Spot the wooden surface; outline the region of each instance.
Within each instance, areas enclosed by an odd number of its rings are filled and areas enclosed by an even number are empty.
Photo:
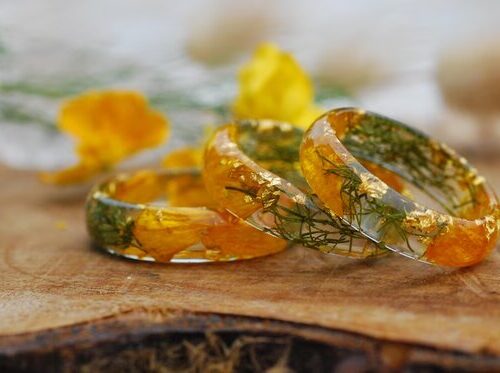
[[[500,358],[500,253],[498,249],[483,263],[473,268],[457,270],[445,270],[395,256],[375,261],[356,261],[321,254],[298,247],[270,257],[235,263],[199,265],[166,265],[133,262],[110,256],[91,247],[85,231],[82,194],[77,191],[65,191],[40,185],[33,174],[0,168],[0,353],[9,353],[44,333],[111,320],[133,320],[158,325],[178,318],[180,313],[248,316],[320,327],[327,331],[353,332],[362,337],[496,359]],[[500,163],[478,166],[496,188],[500,183]]]

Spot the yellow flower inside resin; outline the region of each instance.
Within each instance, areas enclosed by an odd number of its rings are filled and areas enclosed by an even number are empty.
[[[201,177],[195,174],[191,175],[187,174],[171,180],[166,186],[166,194],[171,206],[182,207],[196,207],[203,206],[213,208],[219,205],[211,198],[206,191],[205,185]],[[173,151],[166,155],[162,161],[162,166],[168,169],[173,170],[177,169],[184,170],[190,168],[194,170],[201,169],[203,156],[202,149],[194,147],[185,147]]]
[[[164,157],[162,161],[162,165],[166,168],[201,168],[202,164],[202,155],[203,151],[201,148],[193,147],[182,147],[184,148],[177,149],[169,153]]]
[[[323,111],[314,105],[314,93],[312,81],[291,54],[282,51],[272,44],[265,43],[259,46],[255,52],[253,58],[241,70],[239,76],[239,94],[233,106],[233,113],[236,118],[241,119],[249,118],[258,119],[272,119],[292,123],[306,129]]]
[[[58,172],[50,173],[45,173],[41,175],[43,181],[55,184],[70,184],[84,181],[100,172],[110,168],[134,153],[161,144],[167,137],[169,126],[167,119],[160,113],[150,108],[145,97],[139,93],[132,91],[102,91],[85,93],[65,103],[60,110],[58,121],[58,126],[60,130],[69,134],[76,140],[76,152],[79,158],[79,164]]]

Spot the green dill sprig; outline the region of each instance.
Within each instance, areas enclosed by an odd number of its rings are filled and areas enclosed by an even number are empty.
[[[318,200],[313,201],[314,196],[307,196],[304,202],[294,202],[291,206],[280,203],[275,192],[286,195],[293,201],[293,196],[289,196],[286,191],[276,186],[265,185],[261,188],[273,188],[273,192],[260,194],[249,187],[226,187],[227,190],[243,193],[261,204],[261,213],[272,216],[274,221],[272,227],[264,227],[263,230],[275,236],[312,249],[318,249],[324,252],[350,254],[354,253],[353,245],[356,239],[366,240],[365,236],[342,219],[332,214],[320,205]],[[374,243],[375,249],[370,255],[379,255],[387,251]],[[358,254],[353,256],[362,256]]]
[[[113,205],[92,196],[87,205],[87,225],[90,235],[95,239],[97,243],[106,247],[126,248],[132,244],[137,245],[133,234],[134,220],[123,207]]]
[[[226,190],[242,193],[249,197],[252,201],[260,203],[261,209],[260,213],[273,217],[273,224],[262,229],[276,236],[307,247],[327,252],[344,254],[349,253],[355,256],[366,255],[354,250],[354,242],[359,239],[365,241],[366,237],[345,220],[332,214],[312,193],[300,170],[299,153],[300,144],[302,140],[303,131],[295,127],[289,127],[285,130],[277,124],[262,126],[262,121],[238,121],[238,145],[244,154],[256,162],[265,169],[285,180],[301,190],[303,196],[298,196],[277,185],[272,185],[268,179],[263,179],[263,183],[256,189],[255,185],[249,185],[237,177],[234,181],[238,187],[227,185]],[[376,246],[371,255],[376,255],[387,252],[383,248]],[[286,196],[287,202],[283,203],[278,196]],[[255,222],[258,227],[261,223]]]
[[[454,154],[450,154],[442,145],[432,142],[429,138],[417,131],[400,123],[395,124],[393,120],[378,116],[367,115],[362,118],[360,123],[351,126],[342,142],[355,157],[367,160],[393,171],[406,180],[414,185],[429,197],[438,203],[444,210],[453,215],[461,208],[476,203],[477,188],[470,183],[466,183],[467,187],[468,198],[464,201],[458,198],[458,194],[456,180],[462,180],[468,171]]]
[[[321,160],[324,174],[333,174],[340,177],[343,180],[340,188],[340,195],[344,208],[344,217],[348,220],[349,224],[354,224],[358,227],[362,226],[363,220],[369,217],[375,217],[379,224],[377,230],[379,237],[383,238],[395,233],[401,239],[405,242],[410,252],[415,253],[409,241],[409,232],[403,228],[403,223],[406,218],[406,212],[398,209],[385,203],[379,198],[375,198],[367,194],[360,191],[362,181],[360,176],[355,172],[353,168],[346,165],[340,165],[336,164],[318,151],[315,151]],[[382,239],[381,245],[385,245]]]

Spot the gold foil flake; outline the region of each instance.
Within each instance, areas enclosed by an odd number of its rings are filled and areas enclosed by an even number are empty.
[[[423,244],[425,246],[429,246],[432,242],[434,239],[434,237],[428,236],[421,236],[417,237],[417,240]]]
[[[463,166],[467,166],[468,164],[467,160],[463,157],[459,157],[458,160],[459,163]]]
[[[238,150],[238,148],[236,144],[231,142],[227,142],[220,145],[220,151],[223,153],[229,153],[229,154],[233,153]]]
[[[161,209],[159,209],[154,212],[154,218],[158,221],[156,222],[161,222],[164,218],[164,211]]]
[[[424,210],[415,210],[408,213],[405,218],[403,222],[404,227],[409,230],[422,233],[426,235],[431,235],[435,234],[442,229],[447,226],[452,222],[452,218],[448,216],[440,214],[438,212],[428,209]]]
[[[477,186],[481,185],[485,183],[485,178],[481,176],[476,176],[473,181],[472,180],[473,185]]]
[[[443,151],[449,156],[453,157],[454,158],[458,158],[458,156],[455,150],[454,150],[447,145],[443,143],[438,143],[438,145],[441,149]]]
[[[257,131],[260,133],[264,132],[269,131],[277,127],[277,123],[271,120],[262,120],[258,122],[257,123]]]
[[[485,181],[484,177],[478,175],[478,172],[476,168],[470,168],[466,174],[464,178],[467,182],[475,186],[478,186],[484,183]]]
[[[260,183],[261,179],[258,176],[258,175],[252,172],[252,173],[249,174],[250,178],[250,180],[256,182],[256,183]]]
[[[280,191],[274,188],[266,188],[261,192],[260,199],[264,208],[266,209],[270,208],[275,205],[276,205],[279,200],[281,195]]]
[[[292,131],[293,127],[291,124],[282,122],[278,122],[271,120],[260,120],[260,121],[256,123],[257,131],[259,133],[260,133],[273,130],[278,129],[282,132],[288,132]]]
[[[361,173],[359,176],[361,180],[361,183],[358,190],[359,193],[368,195],[370,197],[378,199],[382,198],[387,191],[388,190],[388,186],[372,175],[368,173]]]
[[[288,123],[280,123],[280,130],[283,132],[288,132],[292,131],[294,127],[290,124]]]
[[[108,197],[108,194],[104,193],[101,191],[96,191],[92,196],[93,199],[99,199]]]
[[[234,160],[230,162],[230,166],[233,168],[238,168],[244,164],[240,161],[238,160]]]
[[[272,186],[276,186],[281,185],[281,179],[277,177],[274,177],[270,180],[269,185]]]
[[[323,132],[324,136],[329,136],[327,137],[334,136],[335,136],[335,132],[332,127],[331,127],[329,123],[325,123],[323,126]]]
[[[442,149],[440,143],[434,140],[429,140],[428,144],[431,149],[435,151],[438,151]]]
[[[263,179],[268,180],[272,179],[273,178],[273,174],[271,172],[267,171],[260,171],[259,173],[258,171],[258,176]]]
[[[292,197],[292,200],[298,204],[303,205],[306,203],[306,198],[304,194],[297,194]]]
[[[436,214],[434,211],[428,209],[423,211],[419,210],[414,210],[407,214],[403,223],[405,227],[414,231],[420,231],[426,233],[430,233],[434,231],[438,228],[438,224]]]
[[[255,200],[249,195],[247,193],[244,197],[244,201],[247,203],[251,203]]]
[[[493,216],[489,215],[485,217],[484,216],[483,222],[486,233],[487,240],[489,240],[494,234],[497,230],[498,229],[498,225],[497,221]]]
[[[108,188],[108,192],[111,196],[112,195],[116,194],[117,187],[117,183],[115,182],[113,182],[109,184]]]

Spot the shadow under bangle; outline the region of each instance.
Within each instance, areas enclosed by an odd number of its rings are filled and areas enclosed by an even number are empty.
[[[88,232],[97,245],[111,253],[133,259],[149,261],[190,263],[247,259],[275,253],[284,250],[287,246],[287,241],[265,234],[227,212],[207,207],[196,207],[207,198],[200,172],[191,168],[166,171],[155,171],[145,170],[130,174],[121,174],[95,187],[89,194],[86,206]],[[179,202],[188,206],[178,206]],[[212,205],[211,201],[207,200],[207,204]]]
[[[481,261],[495,246],[498,233],[499,209],[496,197],[484,180],[470,164],[448,147],[401,123],[383,116],[358,109],[348,108],[330,111],[315,121],[306,133],[301,146],[301,164],[304,175],[312,189],[331,212],[371,239],[400,254],[423,261],[445,266],[461,267],[475,264]],[[392,188],[362,165],[360,160],[366,160],[393,171],[415,187],[415,192],[428,199],[427,205],[432,199],[443,212],[423,206]]]
[[[331,215],[314,196],[300,171],[299,148],[303,135],[303,131],[289,124],[267,120],[242,120],[219,128],[206,145],[204,160],[204,178],[206,187],[213,199],[229,211],[254,226],[272,235],[322,251],[352,257],[363,258],[385,254],[386,250],[367,240],[363,234],[354,229],[343,220]],[[402,187],[400,179],[390,172],[375,167],[374,171],[400,191]]]

